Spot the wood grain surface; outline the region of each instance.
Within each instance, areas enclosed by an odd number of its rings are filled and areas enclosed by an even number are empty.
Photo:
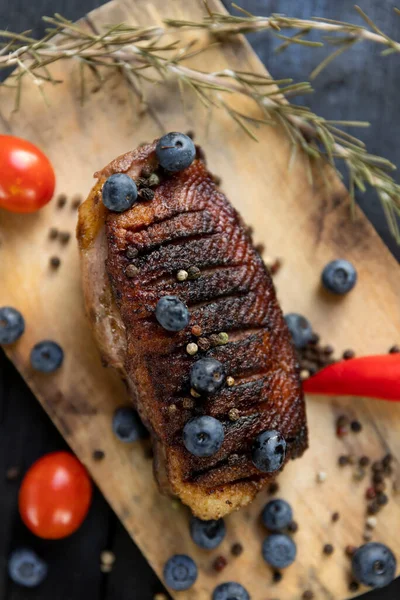
[[[120,445],[111,434],[110,420],[115,407],[128,402],[121,382],[102,366],[83,312],[77,248],[73,241],[64,248],[47,238],[50,226],[73,232],[77,215],[69,205],[61,210],[54,202],[38,214],[20,217],[0,212],[1,262],[0,305],[9,304],[21,309],[27,321],[27,332],[18,344],[7,351],[63,435],[88,468],[114,510],[158,574],[171,553],[185,552],[195,557],[201,573],[193,590],[175,596],[195,600],[208,599],[217,582],[235,579],[244,584],[255,600],[279,594],[281,600],[297,600],[305,589],[312,589],[319,598],[348,598],[348,562],[343,553],[344,545],[362,543],[366,482],[354,482],[350,469],[343,471],[336,464],[338,455],[349,451],[379,459],[388,449],[400,457],[399,407],[386,403],[362,400],[308,400],[311,446],[304,458],[290,465],[280,479],[281,494],[292,503],[300,528],[296,536],[299,560],[286,572],[277,592],[268,568],[260,559],[260,547],[264,534],[257,517],[266,498],[264,493],[251,507],[227,518],[228,534],[220,549],[210,554],[198,550],[188,537],[188,512],[171,499],[160,496],[154,484],[146,445]],[[314,186],[309,185],[301,157],[288,172],[289,145],[284,133],[275,127],[258,130],[259,143],[252,142],[224,113],[208,113],[188,94],[183,112],[174,84],[147,90],[148,111],[144,113],[135,93],[127,88],[119,74],[110,76],[102,90],[91,94],[82,108],[79,100],[77,70],[67,63],[53,65],[54,76],[66,82],[48,92],[50,107],[46,108],[35,86],[29,83],[24,91],[30,98],[19,113],[12,113],[12,95],[3,92],[0,114],[1,131],[23,136],[43,147],[57,171],[58,192],[86,194],[92,185],[92,173],[117,155],[164,131],[194,129],[208,156],[211,170],[222,176],[224,190],[248,223],[254,226],[256,242],[265,242],[269,253],[284,256],[285,264],[275,281],[284,311],[296,310],[308,316],[325,341],[334,344],[338,353],[349,346],[361,354],[383,352],[400,338],[399,268],[368,222],[358,213],[356,222],[349,221],[346,191],[332,175],[329,189],[316,178]],[[163,1],[139,2],[120,0],[91,13],[85,25],[98,29],[110,22],[151,23],[165,16]],[[361,279],[353,293],[339,302],[319,291],[319,274],[324,263],[340,255],[354,261]],[[65,363],[60,372],[48,378],[29,369],[29,350],[35,342],[50,337],[61,343],[67,353]],[[207,51],[207,58],[216,70],[232,64],[239,69],[264,70],[246,43],[239,41],[229,46]],[[393,498],[389,507],[380,514],[374,539],[390,544],[399,557],[400,545],[395,525],[400,521],[400,503]],[[361,434],[340,440],[334,436],[334,420],[342,410],[361,419],[365,428]],[[195,17],[202,13],[197,2],[176,0],[168,9],[168,16]],[[228,567],[218,576],[210,567],[217,554],[228,556]],[[239,540],[246,549],[240,558],[230,557],[229,546]],[[57,273],[49,270],[49,257],[57,253],[63,262]],[[331,559],[322,555],[322,545],[331,542],[337,550]],[[107,458],[98,464],[91,459],[94,449],[104,449]],[[328,474],[325,484],[316,484],[316,473],[322,469]],[[341,520],[333,526],[330,513],[340,511]],[[200,69],[204,55],[192,61]],[[238,97],[232,100],[244,109],[244,102]]]

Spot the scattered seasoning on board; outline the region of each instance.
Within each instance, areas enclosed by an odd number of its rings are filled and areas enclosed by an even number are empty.
[[[357,433],[361,432],[362,430],[362,424],[357,420],[353,420],[350,425],[352,432]]]
[[[277,258],[276,258],[274,262],[270,268],[271,275],[273,276],[277,274],[281,268],[282,267],[282,263],[281,259]]]
[[[239,419],[240,415],[239,410],[236,408],[232,408],[231,410],[230,408],[228,415],[230,420],[232,421],[236,421]]]
[[[201,272],[199,268],[195,266],[190,266],[187,270],[188,274],[188,278],[189,280],[193,280],[197,279],[201,276]]]
[[[327,476],[326,472],[322,471],[321,471],[317,473],[316,480],[318,483],[322,483],[326,481]]]
[[[183,406],[184,408],[189,410],[194,408],[195,404],[194,400],[190,398],[184,398],[183,401]]]
[[[338,465],[342,467],[343,466],[345,466],[349,464],[348,456],[346,455],[340,455],[338,459]]]
[[[15,481],[19,478],[20,474],[20,468],[16,466],[15,466],[7,468],[5,476],[6,476],[6,480],[10,482]]]
[[[58,236],[58,229],[53,227],[49,229],[49,239],[53,240],[57,238]]]
[[[168,597],[163,593],[158,593],[154,596],[153,600],[168,600]]]
[[[160,182],[160,178],[156,173],[152,173],[149,177],[147,183],[148,186],[153,187],[158,186]]]
[[[360,481],[364,479],[366,475],[366,471],[363,469],[359,467],[358,467],[353,474],[353,480],[356,481]]]
[[[202,396],[193,388],[191,388],[190,391],[191,396],[195,398],[199,398]]]
[[[174,404],[172,404],[168,406],[168,411],[171,415],[175,413],[177,410],[177,406]]]
[[[369,466],[370,462],[370,458],[367,456],[362,456],[359,460],[359,465],[364,468],[368,466]]]
[[[185,270],[179,270],[177,273],[177,280],[181,282],[182,282],[188,279],[188,272]]]
[[[105,550],[101,552],[101,554],[100,558],[102,563],[106,565],[111,565],[115,563],[116,558],[114,553],[110,551],[106,550]]]
[[[198,346],[202,351],[206,351],[210,349],[211,345],[210,341],[206,338],[204,338],[200,337],[197,342]]]
[[[265,252],[266,246],[265,248],[265,244],[261,243],[255,245],[255,250],[261,255]]]
[[[358,582],[354,581],[351,581],[349,584],[349,591],[354,592],[358,590],[359,589],[359,585]]]
[[[149,178],[153,173],[154,170],[152,166],[147,164],[143,166],[141,172],[141,176],[145,178]]]
[[[278,492],[279,488],[279,484],[275,481],[270,483],[267,489],[268,494],[270,495],[274,495]]]
[[[73,210],[77,210],[80,206],[82,202],[82,197],[79,195],[75,195],[72,199],[71,206]]]
[[[365,530],[363,534],[363,539],[366,543],[367,542],[371,541],[373,536],[372,535],[371,531],[367,530]]]
[[[357,547],[353,545],[347,545],[345,549],[345,552],[348,557],[352,557],[355,552],[357,549]]]
[[[243,547],[242,544],[238,543],[236,543],[232,545],[231,550],[231,554],[236,557],[240,556],[241,555],[243,551]]]
[[[376,492],[374,488],[373,487],[369,487],[368,489],[367,487],[366,493],[365,495],[367,500],[371,500],[375,499],[376,495]]]
[[[375,529],[377,525],[377,518],[373,516],[369,516],[366,520],[366,527],[369,529]]]
[[[389,501],[389,499],[387,495],[383,493],[381,493],[377,495],[376,501],[379,506],[385,506]]]
[[[353,467],[357,462],[357,457],[353,454],[349,454],[348,457],[348,464],[352,465]]]
[[[213,567],[215,571],[220,572],[227,566],[227,561],[225,557],[221,555],[216,558],[213,563]]]
[[[302,600],[313,600],[314,598],[314,593],[310,590],[305,590],[302,596]]]
[[[391,354],[400,353],[400,346],[398,345],[394,345],[389,349],[389,353]]]
[[[344,351],[342,356],[344,360],[348,360],[353,358],[355,357],[355,353],[352,349],[348,349]]]
[[[191,330],[192,335],[193,335],[196,337],[200,337],[202,333],[202,328],[198,325],[194,325]]]
[[[199,348],[197,344],[192,342],[190,343],[188,343],[186,347],[186,352],[191,356],[195,355],[198,351]]]
[[[58,236],[60,241],[62,244],[66,244],[69,242],[71,235],[69,232],[60,232]]]
[[[55,256],[52,256],[49,261],[50,267],[54,269],[58,269],[61,263],[61,261],[59,257]]]
[[[155,193],[151,188],[147,187],[148,188],[144,188],[140,189],[138,193],[141,199],[145,201],[150,201],[154,199]]]
[[[278,583],[282,580],[283,576],[281,572],[279,571],[274,571],[273,574],[273,581],[274,583]]]
[[[335,523],[340,520],[340,516],[339,512],[334,512],[331,517],[332,522]]]
[[[325,544],[323,548],[323,553],[328,556],[332,555],[334,551],[334,549],[333,545],[328,543],[329,544]]]
[[[92,456],[93,460],[97,462],[102,460],[105,458],[105,454],[104,451],[98,449],[93,451]]]
[[[139,271],[138,267],[132,264],[131,264],[127,266],[125,270],[125,273],[128,278],[134,278],[139,272]]]
[[[60,194],[57,199],[57,207],[59,208],[63,208],[66,204],[67,200],[67,196],[64,194]]]
[[[232,387],[235,383],[235,381],[233,377],[232,376],[228,376],[226,380],[226,383],[228,387]]]

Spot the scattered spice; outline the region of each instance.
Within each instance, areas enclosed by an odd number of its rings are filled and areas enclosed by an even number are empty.
[[[366,499],[371,500],[375,499],[376,495],[376,492],[374,488],[372,487],[368,487],[370,488],[367,488],[365,496],[366,496]]]
[[[192,335],[193,335],[197,337],[201,336],[202,332],[202,328],[198,325],[194,325],[191,330]]]
[[[375,473],[379,473],[383,471],[383,466],[381,462],[379,461],[375,461],[372,465],[372,471]]]
[[[186,347],[186,351],[189,355],[193,356],[194,355],[198,352],[198,348],[199,349],[197,344],[193,342],[189,343],[188,343]]]
[[[328,543],[329,544],[325,544],[323,548],[323,553],[328,556],[332,555],[334,551],[334,549],[333,545]]]
[[[177,272],[177,280],[181,282],[182,282],[188,279],[188,273],[187,271],[182,269]]]
[[[282,267],[282,263],[281,259],[277,258],[276,258],[270,269],[271,275],[276,275],[281,268]]]
[[[151,188],[147,187],[146,187],[139,190],[138,194],[142,200],[146,201],[150,201],[154,199],[155,193]]]
[[[60,257],[54,256],[52,258],[51,256],[49,263],[52,269],[58,269],[61,263]]]
[[[310,590],[305,590],[302,596],[302,600],[313,600],[314,598],[314,593]]]
[[[358,590],[359,589],[359,585],[358,582],[354,581],[351,581],[349,584],[349,591],[354,592]]]
[[[326,472],[322,471],[321,471],[317,473],[316,479],[318,483],[322,483],[326,481],[327,476]]]
[[[110,573],[112,570],[112,566],[110,565],[101,564],[100,566],[100,570],[101,572],[107,574],[105,573]]]
[[[192,397],[196,398],[200,398],[202,396],[193,388],[191,388],[190,393],[192,396]]]
[[[340,518],[340,516],[339,512],[334,512],[332,515],[331,519],[333,523],[337,522]]]
[[[189,410],[194,408],[195,404],[193,399],[191,398],[184,398],[183,402],[183,406],[184,408]]]
[[[153,600],[168,600],[167,596],[163,593],[158,593],[154,596]]]
[[[343,356],[342,354],[344,360],[348,360],[353,358],[355,357],[355,353],[352,349],[348,349],[343,352]]]
[[[221,555],[216,558],[213,563],[213,567],[215,571],[220,572],[227,566],[227,561],[225,557]]]
[[[332,355],[334,353],[334,349],[332,345],[327,345],[322,348],[323,355],[324,354],[328,356]]]
[[[274,481],[270,483],[267,489],[268,494],[273,495],[274,495],[278,492],[279,488],[279,484],[275,481]]]
[[[18,479],[20,475],[20,468],[16,466],[12,466],[14,467],[9,467],[6,471],[6,480],[12,482],[10,481],[14,481]]]
[[[392,354],[400,353],[400,346],[398,345],[394,345],[389,349],[389,353]]]
[[[384,481],[384,477],[382,473],[378,472],[377,472],[375,473],[374,474],[372,480],[375,486],[383,482]]]
[[[266,246],[265,248],[265,244],[261,243],[255,245],[255,250],[261,255],[265,252]]]
[[[295,521],[291,521],[288,526],[287,528],[289,533],[295,534],[298,530],[298,523]]]
[[[373,501],[367,508],[367,514],[370,515],[374,515],[378,513],[380,509],[380,508],[376,501]]]
[[[72,198],[71,207],[72,205],[72,209],[77,210],[80,206],[82,201],[82,197],[80,195],[76,195]]]
[[[211,345],[210,341],[206,338],[204,338],[200,337],[197,342],[198,346],[202,351],[206,351],[210,349]]]
[[[232,421],[236,421],[239,419],[240,415],[239,410],[236,408],[232,408],[231,410],[230,408],[228,415],[230,420]]]
[[[355,552],[357,549],[357,547],[353,545],[347,545],[345,549],[345,552],[348,557],[352,557]]]
[[[363,534],[363,539],[366,543],[367,542],[371,541],[373,536],[370,530],[365,530]]]
[[[370,464],[370,460],[368,456],[362,456],[359,460],[359,464],[360,466],[365,468],[366,467]]]
[[[362,424],[357,420],[353,420],[350,425],[351,429],[354,433],[358,433],[361,432],[362,428]]]
[[[231,554],[236,557],[240,556],[241,555],[243,551],[243,547],[242,544],[238,543],[236,543],[232,545],[231,550]]]
[[[338,465],[341,466],[345,466],[349,464],[348,456],[344,455],[340,455],[338,459]]]
[[[227,333],[225,332],[221,332],[217,334],[218,341],[218,345],[225,345],[228,343],[229,339],[229,337]]]
[[[278,583],[282,580],[283,576],[281,572],[279,571],[274,571],[273,574],[273,581],[274,583]]]
[[[142,168],[141,172],[141,176],[147,178],[149,178],[152,174],[154,170],[152,166],[149,164],[145,164]]]
[[[232,376],[228,376],[226,380],[226,383],[228,387],[232,387],[235,383],[235,381],[233,377]]]
[[[171,415],[175,413],[177,410],[177,408],[175,404],[170,404],[168,407],[168,411]]]
[[[137,257],[138,256],[138,252],[137,248],[131,245],[129,245],[126,250],[125,254],[128,259],[133,259]]]
[[[58,229],[53,227],[49,229],[49,239],[53,240],[57,238],[58,236]]]
[[[349,454],[348,457],[348,463],[353,466],[357,463],[357,457],[353,454]]]
[[[374,489],[377,494],[381,494],[385,491],[386,487],[386,484],[383,480],[382,482],[375,484]]]
[[[93,460],[97,462],[102,460],[105,458],[105,454],[104,451],[97,449],[93,451],[92,456]]]
[[[193,280],[197,279],[201,276],[201,272],[199,268],[195,266],[190,266],[187,271],[188,273],[188,278],[189,280]]]
[[[67,196],[64,194],[60,194],[57,199],[57,207],[59,208],[63,208],[65,205],[67,201]]]
[[[378,506],[382,506],[386,505],[389,501],[389,499],[387,495],[383,493],[379,493],[377,496],[376,501],[378,505]]]
[[[377,521],[376,517],[372,516],[369,516],[366,520],[366,527],[369,529],[374,529],[377,525]]]
[[[228,458],[228,464],[232,466],[233,465],[238,463],[240,459],[239,455],[237,454],[231,454]]]
[[[129,278],[133,278],[137,275],[139,271],[138,267],[132,264],[131,264],[127,266],[125,270],[125,275]]]
[[[156,173],[152,173],[149,177],[147,182],[148,186],[153,187],[157,186],[160,182],[160,178]]]
[[[384,468],[390,466],[393,460],[393,455],[389,453],[385,455],[385,456],[382,460],[382,464]]]
[[[60,242],[63,244],[67,244],[69,241],[71,237],[71,234],[68,232],[60,232],[58,237],[59,237]]]
[[[358,467],[353,474],[353,480],[356,481],[360,481],[364,479],[366,475],[366,471],[360,467]]]
[[[310,377],[310,371],[306,369],[302,369],[300,372],[300,378],[302,382]]]
[[[101,552],[100,559],[103,565],[113,565],[115,562],[116,558],[114,553],[110,551],[106,550]]]

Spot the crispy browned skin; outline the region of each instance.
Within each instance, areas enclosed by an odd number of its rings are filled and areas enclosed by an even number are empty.
[[[101,309],[105,319],[120,319],[119,327],[126,332],[118,337],[118,352],[124,356],[124,365],[116,364],[101,328],[97,327],[97,336],[108,361],[125,373],[136,405],[152,434],[156,454],[155,471],[160,484],[181,498],[200,518],[217,518],[251,501],[256,493],[273,476],[260,473],[251,462],[251,446],[258,433],[267,429],[278,429],[287,441],[287,459],[299,456],[308,445],[304,403],[295,357],[271,279],[238,214],[215,184],[203,161],[196,159],[190,167],[179,173],[167,176],[155,190],[155,198],[149,202],[141,202],[123,214],[110,213],[101,206],[101,186],[110,174],[123,171],[137,179],[145,165],[156,165],[155,142],[118,158],[97,175],[99,181],[81,210],[78,233],[84,262],[89,256],[105,220],[106,268],[116,306],[104,310],[104,299]],[[185,423],[196,414],[210,414],[224,423],[225,439],[219,452],[208,458],[197,458],[188,453],[182,443],[182,430]],[[195,400],[190,396],[189,371],[193,362],[204,355],[211,356],[222,362],[236,383],[204,400]],[[157,323],[154,313],[158,298],[168,294],[176,295],[189,306],[191,317],[189,327],[178,333],[168,333]],[[229,334],[229,343],[190,357],[186,351],[186,344],[197,340],[190,331],[195,324],[201,327],[203,339],[223,331]],[[177,282],[176,271],[194,266],[202,270],[200,279]],[[95,292],[86,290],[86,301],[93,320],[99,319]],[[139,268],[136,277],[129,278],[124,271],[130,263]],[[128,245],[138,249],[138,257],[132,260],[125,257]],[[239,409],[240,418],[232,423],[228,415],[231,408]]]

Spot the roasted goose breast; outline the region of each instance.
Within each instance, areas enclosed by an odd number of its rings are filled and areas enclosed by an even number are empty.
[[[216,519],[251,502],[257,492],[278,474],[258,469],[254,461],[254,446],[261,432],[277,430],[286,442],[280,470],[288,459],[301,456],[308,443],[304,403],[295,355],[270,276],[252,242],[248,230],[207,169],[200,150],[191,165],[176,173],[168,173],[159,167],[156,151],[157,140],[116,159],[95,175],[98,181],[81,207],[77,232],[80,249],[86,308],[105,364],[117,369],[128,385],[134,404],[151,434],[155,457],[155,475],[161,489],[178,497],[201,519]],[[223,443],[212,456],[197,456],[189,452],[183,441],[183,430],[188,421],[203,415],[212,416],[223,425]],[[139,200],[126,212],[118,213],[107,210],[102,201],[102,189],[107,178],[116,173],[125,173],[135,180],[139,189]],[[214,358],[222,364],[226,375],[224,385],[213,394],[204,396],[191,389],[190,373],[194,363],[205,357]],[[178,332],[165,330],[156,319],[155,312],[158,301],[165,296],[175,296],[189,308],[190,319],[186,327]],[[142,193],[141,189],[151,189],[154,193]]]

